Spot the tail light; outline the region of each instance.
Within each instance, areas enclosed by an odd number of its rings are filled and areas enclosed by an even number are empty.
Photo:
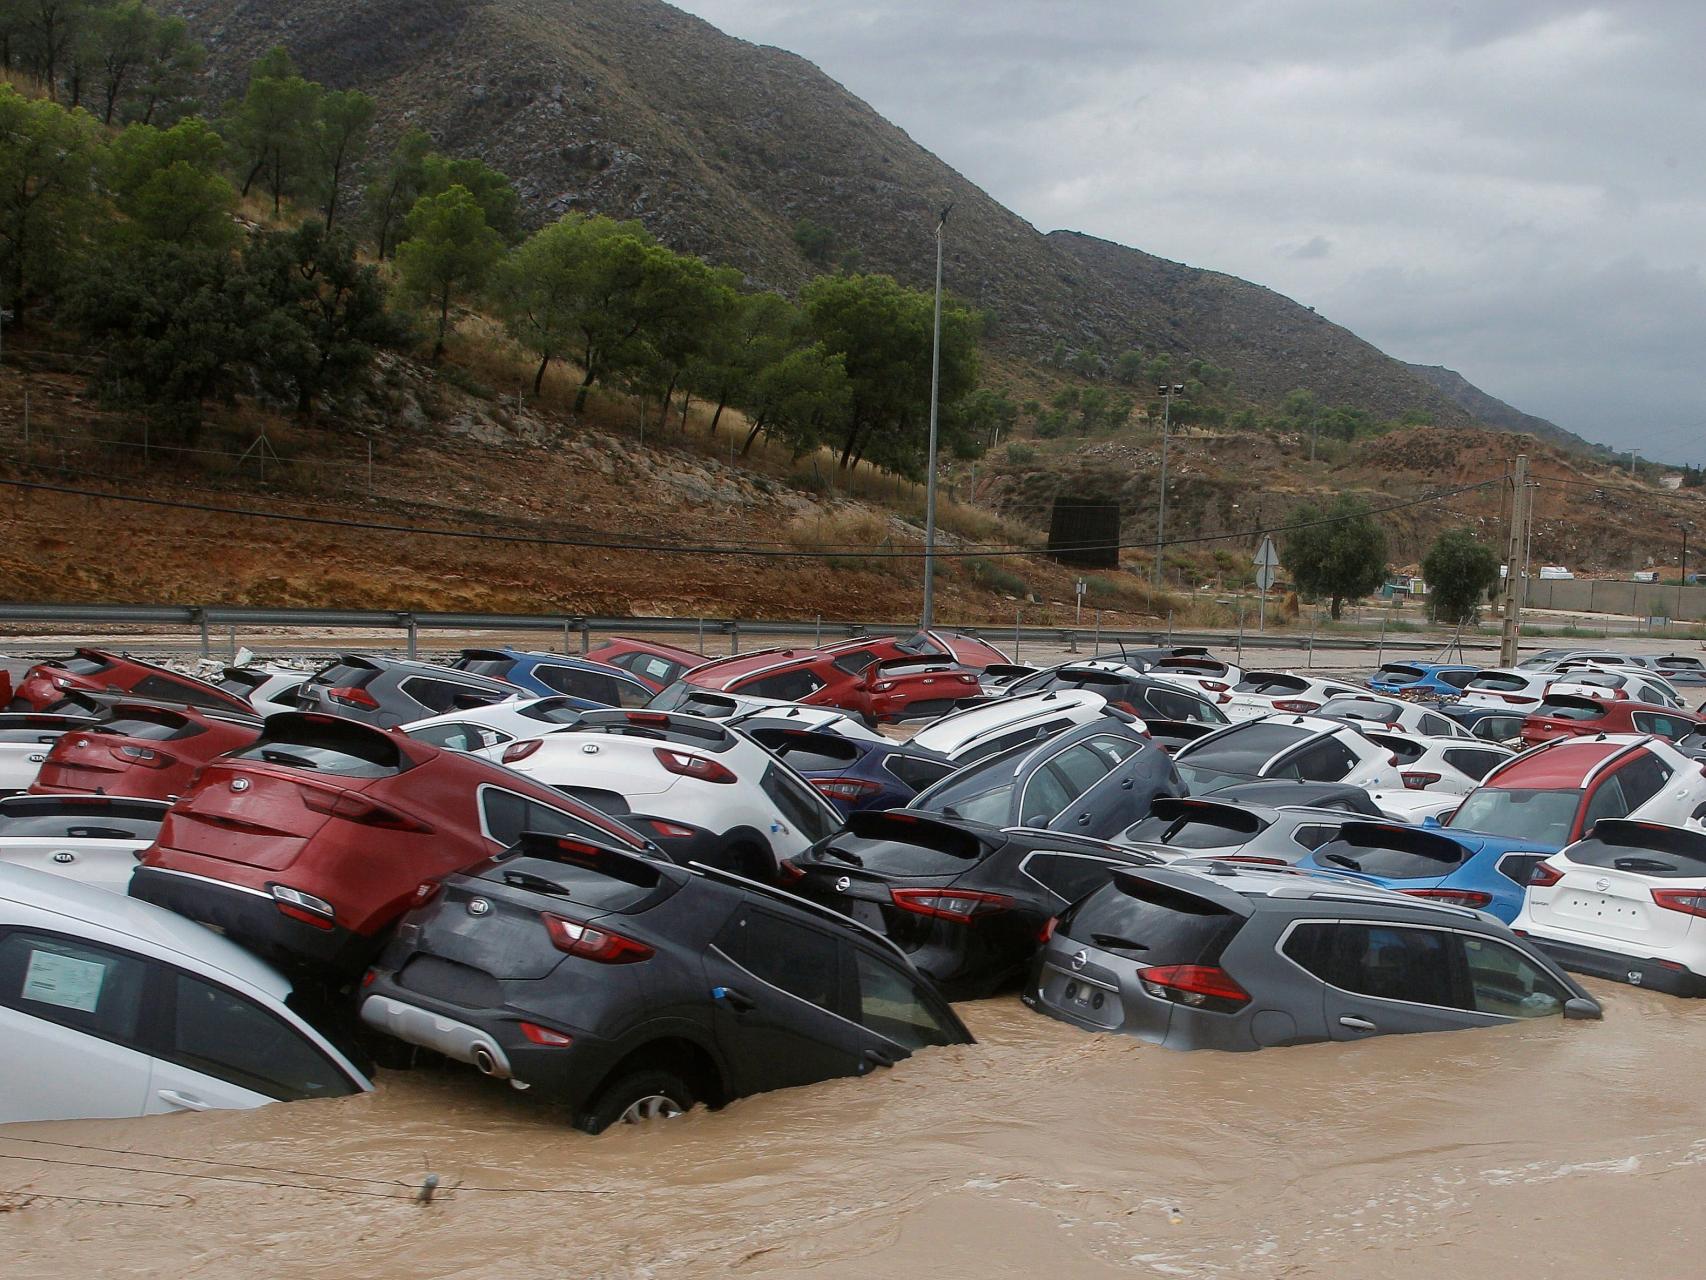
[[[287,886],[275,884],[269,887],[276,906],[281,914],[322,930],[332,930],[334,922],[334,909],[330,903],[321,898]]]
[[[389,807],[352,792],[336,792],[316,787],[298,786],[305,807],[317,812],[347,821],[390,830],[432,835],[435,830],[432,826],[409,817]]]
[[[169,767],[177,762],[173,756],[152,748],[126,744],[117,746],[111,749],[114,756],[129,763],[139,764],[147,768],[161,769]]]
[[[1389,755],[1388,762],[1391,767],[1398,767],[1401,763],[1400,757],[1395,753]]]
[[[805,878],[806,874],[796,863],[788,859],[781,859],[778,864],[777,882],[784,887],[797,883]]]
[[[879,792],[881,788],[880,784],[870,781],[852,778],[811,779],[811,785],[828,799],[850,802],[856,802]]]
[[[1228,704],[1232,702],[1232,695],[1228,692],[1222,691],[1217,694],[1215,700],[1219,704]]]
[[[519,740],[512,743],[503,752],[501,758],[502,763],[509,764],[528,758],[543,746],[543,739],[537,738]]]
[[[970,925],[978,918],[1004,911],[1013,906],[1015,900],[1004,894],[968,890],[909,888],[892,888],[890,892],[893,903],[898,908],[924,916]]]
[[[1045,922],[1039,931],[1037,938],[1038,944],[1046,944],[1052,940],[1058,924],[1058,917],[1051,916]]]
[[[332,701],[341,705],[360,708],[366,710],[378,710],[380,703],[361,686],[341,686],[325,689],[326,696]]]
[[[1273,705],[1276,710],[1285,712],[1304,713],[1317,710],[1322,704],[1317,702],[1303,699],[1284,699],[1276,701]]]
[[[1202,682],[1201,687],[1208,691],[1216,693],[1228,693],[1230,689],[1229,685],[1220,681],[1206,680]]]
[[[956,677],[960,682],[968,684],[978,684],[977,678],[974,675],[966,673],[961,673]]]
[[[551,913],[540,913],[554,947],[571,955],[606,964],[624,964],[645,961],[655,954],[653,947],[616,933]]]
[[[1426,888],[1424,889],[1405,889],[1399,891],[1409,896],[1447,903],[1479,910],[1491,905],[1492,897],[1491,893],[1461,889],[1439,888]]]
[[[1706,917],[1706,889],[1696,888],[1655,888],[1650,891],[1652,898],[1656,905],[1662,908],[1695,916]]]
[[[530,1043],[545,1047],[567,1047],[574,1043],[571,1036],[528,1021],[521,1021],[517,1024],[523,1035]]]
[[[1225,856],[1215,857],[1214,861],[1219,862],[1273,866],[1290,866],[1294,865],[1281,858],[1263,857],[1262,856],[1234,854]]]
[[[1147,994],[1178,1004],[1213,1012],[1234,1012],[1250,1002],[1251,997],[1232,977],[1219,967],[1194,965],[1170,965],[1140,969],[1137,975]]]
[[[693,837],[696,833],[694,828],[660,819],[643,819],[644,824],[650,828],[657,836],[667,839],[685,839]]]
[[[1529,881],[1530,887],[1549,887],[1555,885],[1562,880],[1564,873],[1559,869],[1543,861],[1536,864],[1532,870]]]
[[[1401,775],[1405,787],[1414,790],[1423,790],[1441,780],[1442,775],[1436,772],[1414,771],[1404,771]]]
[[[655,759],[670,773],[710,783],[731,784],[737,781],[736,775],[724,766],[706,757],[661,748],[654,750]]]
[[[894,681],[880,681],[874,685],[874,692],[884,692],[892,689],[894,686]]]

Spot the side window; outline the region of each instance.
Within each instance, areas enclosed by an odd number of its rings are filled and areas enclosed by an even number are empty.
[[[1480,780],[1497,765],[1509,757],[1496,752],[1466,748],[1449,748],[1443,754],[1445,761],[1453,767],[1473,779]]]
[[[423,677],[409,677],[402,682],[401,688],[411,699],[437,713],[443,713],[499,701],[501,696],[469,685]]]
[[[1665,763],[1650,753],[1643,752],[1617,771],[1616,779],[1620,785],[1628,811],[1632,812],[1658,795],[1670,779],[1672,771]]]
[[[617,706],[618,682],[612,677],[603,673],[583,671],[569,667],[541,664],[532,669],[535,678],[557,692],[602,703],[608,706]]]
[[[998,754],[1023,743],[1040,741],[1071,726],[1069,720],[1056,720],[1009,731],[981,743],[957,757],[957,764],[963,765]]]
[[[859,675],[877,660],[877,653],[869,650],[857,650],[839,656],[834,659],[832,665],[842,672],[852,675]]]
[[[1436,678],[1441,682],[1457,689],[1463,689],[1473,677],[1475,673],[1471,671],[1447,671],[1438,673]]]
[[[580,836],[608,842],[612,837],[609,833],[578,818],[495,786],[484,787],[480,797],[482,821],[487,837],[507,848],[517,842],[524,831],[532,831],[546,834]]]
[[[0,1005],[135,1049],[148,965],[138,957],[69,938],[17,931],[0,938]]]
[[[611,677],[616,697],[615,705],[625,708],[645,707],[654,695],[651,690],[638,682]]]
[[[1072,803],[1076,793],[1070,790],[1051,766],[1046,766],[1035,771],[1025,785],[1020,811],[1020,823],[1029,826],[1045,825]]]
[[[1517,1018],[1542,1017],[1560,1012],[1568,994],[1555,980],[1514,948],[1496,940],[1465,936],[1462,941],[1476,1011]]]
[[[1124,739],[1110,736],[1098,736],[1089,740],[1085,745],[1105,759],[1110,769],[1137,754],[1140,749],[1137,744]]]
[[[1625,798],[1618,774],[1603,778],[1588,803],[1583,819],[1582,831],[1585,836],[1596,822],[1605,818],[1621,818],[1629,815],[1630,806]]]
[[[716,945],[734,962],[768,984],[831,1013],[844,1016],[848,1003],[842,992],[841,951],[836,937],[742,904],[716,938]]]
[[[823,682],[810,671],[804,668],[778,673],[752,680],[738,687],[735,692],[751,696],[793,701],[801,700],[823,687]]]
[[[1067,749],[1052,758],[1045,769],[1056,772],[1068,791],[1069,797],[1066,803],[1087,791],[1106,776],[1114,765],[1088,743],[1082,743]]]
[[[1275,776],[1296,778],[1307,781],[1336,782],[1346,777],[1356,764],[1356,757],[1342,744],[1332,737],[1309,745],[1275,769]]]
[[[884,759],[883,766],[885,770],[916,791],[921,791],[946,777],[955,770],[953,765],[899,754],[891,754]]]
[[[825,838],[835,830],[837,823],[823,808],[814,792],[778,766],[770,764],[760,780],[761,788],[772,801],[781,815],[801,834],[813,842]]]
[[[669,684],[686,668],[680,664],[663,658],[650,655],[635,655],[639,660],[628,665],[628,669],[661,685]]]
[[[1472,1008],[1463,976],[1462,950],[1455,935],[1442,930],[1347,923],[1309,923],[1297,926],[1284,943],[1283,953],[1325,983],[1345,991],[1374,998],[1460,1009]]]
[[[1113,867],[1129,864],[1084,855],[1062,852],[1039,852],[1026,857],[1020,869],[1067,903],[1075,902],[1107,883]]]
[[[470,752],[509,741],[511,737],[492,728],[465,722],[455,722],[427,726],[410,731],[409,736],[429,744],[459,751]]]
[[[1292,841],[1303,848],[1312,851],[1318,849],[1335,838],[1340,830],[1337,826],[1321,824],[1301,825],[1294,829],[1291,836]]]
[[[210,688],[205,693],[187,681],[175,681],[162,676],[148,675],[141,680],[129,691],[136,697],[207,708],[224,708],[230,704],[218,695]]]
[[[1423,715],[1419,721],[1421,732],[1428,736],[1457,736],[1458,730],[1455,725],[1443,717],[1429,713]]]
[[[868,1029],[910,1050],[959,1042],[960,1036],[937,1011],[935,1003],[913,979],[897,966],[859,948],[855,953],[855,973],[858,990],[858,1021]]]
[[[169,1037],[158,1056],[242,1087],[284,1101],[348,1095],[354,1087],[324,1054],[294,1028],[246,997],[188,974],[176,974]]]

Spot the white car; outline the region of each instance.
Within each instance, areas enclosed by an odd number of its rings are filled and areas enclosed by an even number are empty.
[[[1365,730],[1366,736],[1378,746],[1390,751],[1396,758],[1405,789],[1463,796],[1476,789],[1487,774],[1517,753],[1508,747],[1463,736],[1435,737]]]
[[[521,740],[483,752],[515,770],[603,811],[653,841],[679,865],[697,861],[767,881],[775,879],[780,861],[798,854],[842,827],[841,815],[811,785],[746,734],[710,719],[656,711],[616,709],[583,713],[576,723],[544,737]]]
[[[1337,680],[1300,675],[1290,672],[1247,670],[1230,690],[1229,701],[1222,707],[1231,720],[1245,720],[1276,713],[1313,713],[1332,698],[1347,696],[1367,696],[1368,690]]]
[[[1339,720],[1303,715],[1278,715],[1233,723],[1181,748],[1173,759],[1193,796],[1241,781],[1264,778],[1333,783],[1369,789],[1404,790],[1404,784],[1393,754],[1378,746],[1356,727]]]
[[[1372,725],[1409,734],[1431,737],[1456,737],[1468,739],[1473,736],[1460,723],[1444,715],[1414,703],[1382,697],[1365,691],[1353,695],[1331,699],[1320,707],[1314,714],[1325,717],[1351,720],[1363,725]]]
[[[263,717],[280,712],[298,710],[296,694],[301,685],[313,676],[316,668],[305,669],[278,662],[260,662],[225,667],[215,683],[219,688],[244,699]]]
[[[22,795],[0,800],[0,862],[48,872],[115,893],[126,894],[132,872],[142,852],[155,841],[162,820],[171,806],[169,801],[98,795]]]
[[[912,745],[936,752],[957,765],[961,766],[999,753],[1022,743],[1049,737],[1074,726],[1093,722],[1107,714],[1107,699],[1087,690],[1061,690],[1011,696],[944,715],[919,730],[911,739]]]
[[[0,1123],[114,1117],[261,1106],[274,1101],[347,1096],[372,1088],[350,1061],[286,1005],[292,987],[282,976],[234,943],[168,910],[32,869],[0,864],[0,1058],[5,1086],[0,1092]]]
[[[826,733],[855,741],[881,743],[894,741],[871,728],[860,719],[839,708],[798,704],[780,704],[741,711],[725,719],[724,723],[748,732],[751,727],[787,728]]]
[[[1243,672],[1238,665],[1208,656],[1182,656],[1164,658],[1146,671],[1146,675],[1188,687],[1209,695],[1228,693],[1242,680]]]
[[[17,713],[0,713],[0,796],[23,792],[35,781],[41,765],[59,737],[68,730],[89,728],[96,723],[96,718],[91,716],[21,712]]]
[[[1648,673],[1609,670],[1601,668],[1574,668],[1557,673],[1548,694],[1565,694],[1602,700],[1624,698],[1650,705],[1665,706],[1678,710],[1687,710],[1687,704],[1674,687],[1661,677]]]
[[[401,731],[412,738],[437,746],[467,752],[500,746],[519,738],[533,738],[558,730],[577,721],[583,713],[577,699],[564,695],[514,698],[478,707],[462,709],[422,719],[400,726]]]
[[[1520,710],[1525,714],[1537,708],[1557,676],[1553,672],[1518,669],[1487,669],[1478,672],[1465,686],[1460,705],[1506,707]]]
[[[1706,835],[1696,829],[1628,819],[1601,819],[1586,836],[1534,866],[1521,910],[1512,924],[1566,968],[1600,977],[1686,996],[1706,995],[1706,932],[1693,921],[1706,916]]]

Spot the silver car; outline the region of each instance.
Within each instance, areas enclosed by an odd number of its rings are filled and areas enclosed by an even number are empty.
[[[1111,843],[1144,851],[1165,861],[1207,857],[1293,865],[1313,850],[1335,839],[1342,825],[1354,816],[1342,809],[1260,804],[1226,800],[1212,794],[1201,797],[1159,797],[1152,803],[1151,814],[1112,839]]]
[[[1057,919],[1021,998],[1031,1008],[1089,1030],[1115,1031],[1175,1048],[1239,1050],[1399,1033],[1484,1027],[1535,1017],[1599,1018],[1601,1006],[1561,969],[1491,916],[1310,872],[1213,862],[1200,869],[1126,868]]]

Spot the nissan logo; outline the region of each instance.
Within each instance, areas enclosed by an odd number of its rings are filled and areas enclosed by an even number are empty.
[[[470,915],[478,917],[488,914],[492,908],[489,900],[478,897],[470,899],[467,905],[467,910]]]
[[[849,890],[852,882],[849,876],[841,876],[835,883],[835,889],[839,892],[845,892]]]
[[[1608,879],[1600,878],[1594,882],[1594,887],[1597,892],[1605,893],[1611,888],[1611,883]]]
[[[240,793],[247,791],[251,785],[250,779],[239,777],[232,780],[230,784],[230,789],[234,792]]]
[[[1084,968],[1088,962],[1089,957],[1086,950],[1081,949],[1070,958],[1071,967],[1076,971]]]

